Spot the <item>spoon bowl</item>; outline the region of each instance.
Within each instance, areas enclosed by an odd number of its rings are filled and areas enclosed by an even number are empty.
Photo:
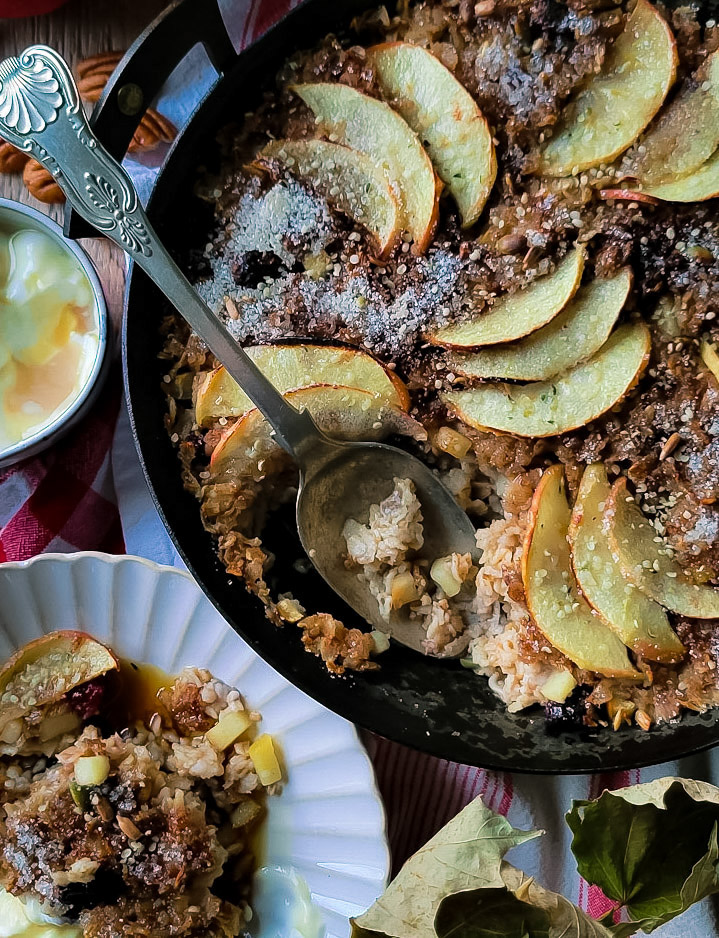
[[[333,589],[356,611],[378,630],[389,633],[395,641],[423,653],[426,633],[418,620],[409,616],[408,607],[392,611],[388,621],[381,613],[378,602],[355,570],[347,567],[343,528],[348,517],[366,524],[370,506],[378,504],[392,492],[396,479],[411,479],[422,509],[424,543],[417,556],[430,562],[454,552],[470,553],[476,562],[477,550],[474,526],[464,511],[430,468],[404,450],[383,443],[342,443],[328,440],[328,445],[315,447],[301,472],[296,515],[300,539],[314,566]]]

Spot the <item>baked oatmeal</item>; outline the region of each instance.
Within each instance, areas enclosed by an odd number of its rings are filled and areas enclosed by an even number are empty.
[[[120,663],[109,650],[85,634],[60,632],[30,644],[0,672],[0,900],[7,915],[27,916],[30,922],[70,926],[73,938],[115,938],[119,935],[162,936],[238,936],[251,918],[250,887],[255,865],[256,828],[264,812],[265,795],[277,789],[281,774],[270,736],[255,733],[261,715],[247,709],[239,693],[202,669],[188,668],[154,694],[138,680],[136,666]]]
[[[346,520],[347,557],[390,620],[399,607],[424,624],[428,654],[460,654],[513,712],[540,703],[550,720],[644,728],[718,703],[719,609],[719,368],[717,315],[719,227],[711,200],[719,191],[719,27],[687,6],[672,10],[640,0],[615,5],[611,0],[433,0],[371,9],[339,35],[288,59],[254,111],[223,135],[224,170],[198,183],[198,194],[214,206],[215,226],[191,260],[198,291],[276,385],[328,432],[349,438],[393,437],[432,465],[476,523],[479,564],[466,557],[421,558],[422,509],[405,479],[367,517]],[[337,672],[375,668],[386,638],[351,627],[288,596],[273,596],[266,582],[272,561],[261,540],[266,518],[293,494],[297,472],[248,400],[195,336],[173,317],[164,324],[169,433],[177,446],[183,474],[227,569],[261,597],[273,622],[298,624],[306,647]]]

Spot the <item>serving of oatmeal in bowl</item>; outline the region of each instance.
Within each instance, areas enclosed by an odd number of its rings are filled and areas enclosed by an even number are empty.
[[[306,698],[273,672],[234,635],[186,575],[135,558],[82,554],[46,555],[28,563],[0,565],[0,935],[42,934],[48,938],[112,938],[125,933],[150,938],[272,936],[285,915],[288,934],[295,920],[305,922],[308,938],[349,935],[347,916],[334,910],[340,899],[360,912],[383,888],[387,860],[383,816],[369,762],[351,727]],[[338,791],[352,790],[357,814],[349,817]],[[344,868],[339,881],[326,871],[333,863]],[[307,820],[320,814],[327,824],[322,830]]]
[[[365,517],[346,516],[338,550],[377,603],[387,628],[369,627],[330,593],[301,551],[291,515],[298,474],[260,414],[196,336],[175,315],[156,316],[150,350],[136,348],[149,332],[130,291],[126,349],[131,411],[140,453],[168,526],[198,579],[234,625],[296,684],[355,722],[457,761],[521,770],[580,771],[657,761],[714,742],[719,623],[719,363],[715,297],[719,267],[719,232],[712,201],[719,192],[719,28],[705,13],[633,0],[626,3],[428,1],[368,8],[332,31],[309,25],[311,2],[295,15],[302,44],[287,31],[260,73],[260,91],[226,113],[215,156],[183,174],[193,193],[197,236],[176,248],[200,294],[273,383],[328,434],[351,440],[390,439],[430,465],[476,526],[477,552],[426,557],[423,508],[409,479],[396,478]],[[423,656],[392,642],[392,619],[401,613],[421,630]],[[173,210],[161,175],[155,205],[169,232]]]

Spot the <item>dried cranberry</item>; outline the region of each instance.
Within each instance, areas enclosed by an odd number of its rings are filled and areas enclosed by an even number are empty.
[[[100,712],[106,695],[107,685],[101,677],[73,689],[67,694],[68,703],[82,721],[86,721]]]

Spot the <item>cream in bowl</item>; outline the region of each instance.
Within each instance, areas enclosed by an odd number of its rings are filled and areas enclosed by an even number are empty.
[[[83,413],[103,364],[106,348],[106,315],[99,284],[87,258],[73,243],[65,240],[56,225],[43,216],[16,204],[0,201],[0,466],[35,453]]]

